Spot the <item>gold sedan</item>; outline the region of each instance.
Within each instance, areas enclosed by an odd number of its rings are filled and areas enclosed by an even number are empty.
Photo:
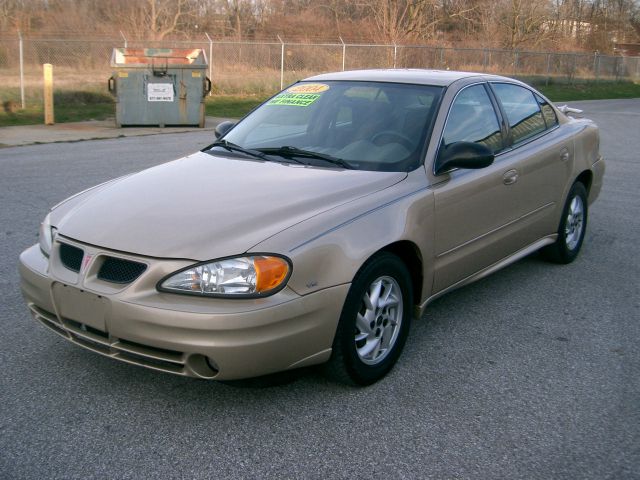
[[[238,379],[323,363],[334,377],[354,384],[370,384],[387,374],[400,356],[413,317],[420,317],[431,300],[483,277],[539,249],[554,262],[569,263],[577,257],[585,235],[588,207],[599,195],[604,173],[597,126],[587,119],[571,119],[538,92],[521,82],[503,77],[470,73],[417,70],[373,70],[326,74],[306,79],[280,92],[236,124],[222,123],[216,131],[216,141],[201,152],[82,191],[54,207],[40,226],[40,241],[19,256],[23,295],[35,319],[69,341],[112,358],[166,372],[208,379]]]

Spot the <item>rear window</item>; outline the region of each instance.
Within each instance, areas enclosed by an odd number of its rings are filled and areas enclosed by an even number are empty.
[[[554,110],[548,102],[544,99],[538,95],[535,96],[540,106],[545,123],[547,128],[551,128],[558,125],[558,120]]]
[[[500,102],[509,122],[513,143],[516,144],[536,135],[545,130],[546,126],[540,106],[534,96],[533,92],[526,88],[517,85],[501,83],[493,83],[492,86],[496,95]]]

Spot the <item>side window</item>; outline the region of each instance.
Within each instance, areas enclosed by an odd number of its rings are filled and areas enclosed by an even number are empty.
[[[541,132],[546,129],[545,121],[537,101],[531,91],[523,87],[517,85],[501,83],[494,83],[492,86],[496,95],[501,103],[509,123],[514,145]]]
[[[541,97],[536,94],[536,98],[541,108],[542,114],[544,118],[546,125],[548,129],[558,124],[557,116],[556,116],[555,112],[548,102]]]
[[[501,131],[494,108],[483,85],[474,85],[461,91],[456,98],[450,110],[443,136],[443,144],[445,148],[452,143],[462,141],[480,143],[497,152],[503,148],[503,140]]]

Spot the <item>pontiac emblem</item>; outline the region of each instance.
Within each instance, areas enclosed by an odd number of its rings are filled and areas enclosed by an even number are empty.
[[[90,264],[93,257],[93,255],[87,254],[85,254],[82,261],[81,269],[81,273],[85,273],[86,270],[89,265]]]

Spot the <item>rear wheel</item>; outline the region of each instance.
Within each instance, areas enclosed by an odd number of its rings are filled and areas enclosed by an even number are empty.
[[[556,263],[567,264],[573,261],[578,255],[581,248],[586,230],[588,209],[586,189],[581,182],[576,182],[572,187],[568,195],[563,211],[561,220],[558,231],[558,237],[555,243],[542,249],[542,253],[547,259]]]
[[[334,341],[332,355],[328,365],[328,370],[331,376],[345,383],[368,385],[383,377],[395,364],[403,348],[409,329],[413,302],[410,275],[404,263],[396,256],[385,252],[375,256],[358,272],[346,298]]]

